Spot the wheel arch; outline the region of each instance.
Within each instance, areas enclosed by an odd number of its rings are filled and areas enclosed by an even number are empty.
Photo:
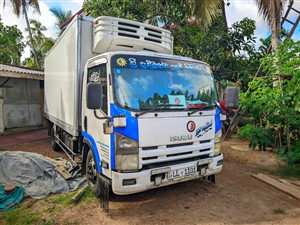
[[[83,139],[83,143],[82,158],[83,156],[82,163],[83,161],[82,168],[82,174],[85,174],[86,170],[86,160],[88,152],[91,150],[93,154],[94,159],[96,166],[97,172],[101,174],[102,174],[102,169],[100,165],[100,157],[98,153],[95,141],[92,139],[84,137]]]

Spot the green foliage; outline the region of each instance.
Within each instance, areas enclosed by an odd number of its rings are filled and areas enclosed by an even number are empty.
[[[299,68],[300,60],[299,56],[300,48],[300,41],[294,42],[290,39],[283,42],[279,47],[276,53],[267,55],[267,56],[261,60],[264,67],[264,71],[269,73],[269,77],[259,77],[255,79],[249,84],[251,87],[247,92],[241,93],[240,100],[243,110],[253,117],[266,129],[270,129],[274,131],[276,138],[275,142],[277,147],[286,146],[287,150],[290,148],[294,149],[293,145],[295,146],[300,137],[300,66]],[[294,158],[290,155],[296,155],[299,153],[292,153],[290,152],[288,157]]]
[[[54,7],[52,8],[50,8],[51,13],[55,16],[56,19],[55,26],[57,28],[58,32],[58,36],[59,36],[64,32],[60,28],[68,19],[72,17],[72,10],[66,11],[60,8]]]
[[[31,43],[29,35],[27,38],[27,43],[30,47],[31,49],[31,53],[30,57],[25,59],[23,63],[26,67],[31,68],[37,68],[37,66],[35,58],[32,49],[34,48],[38,57],[39,62],[41,69],[45,68],[44,67],[44,59],[46,55],[51,49],[53,46],[55,42],[52,38],[48,38],[42,33],[47,30],[45,26],[42,25],[39,21],[35,20],[30,20],[31,28],[33,39]],[[25,30],[28,31],[28,29]],[[33,43],[34,46],[32,46]]]
[[[99,16],[111,16],[134,20],[142,22],[147,21],[152,24],[157,25],[158,21],[163,22],[167,26],[171,24],[171,23],[180,24],[182,20],[186,20],[191,14],[191,7],[188,1],[168,0],[163,1],[153,0],[99,0],[86,0],[83,5],[85,11],[95,18]]]
[[[250,141],[249,148],[255,149],[258,145],[259,150],[265,150],[267,146],[268,147],[272,147],[274,142],[273,137],[273,132],[269,130],[265,130],[258,127],[252,124],[246,124],[246,125],[240,128],[238,135],[239,138],[246,139]]]
[[[0,19],[0,62],[10,64],[19,65],[20,63],[21,56],[25,46],[23,39],[22,32],[16,27],[18,26],[4,26],[4,25],[1,21],[1,16]]]
[[[246,87],[250,75],[252,75],[254,70],[258,68],[261,55],[256,53],[254,44],[255,42],[254,32],[255,28],[255,21],[245,18],[241,21],[233,24],[231,28],[229,28],[229,32],[224,32],[224,24],[223,17],[221,16],[214,20],[213,24],[205,31],[200,24],[196,25],[191,25],[186,22],[180,29],[176,29],[173,33],[175,38],[174,41],[174,53],[178,55],[183,55],[204,61],[211,65],[216,78],[221,82],[225,79],[235,82],[239,80]]]
[[[83,6],[86,12],[90,13],[91,16],[97,18],[95,17],[102,16],[111,16],[124,18],[134,20],[140,21],[144,21],[148,16],[150,8],[150,5],[144,4],[137,0],[132,1],[130,0],[112,0],[114,1],[108,0],[100,0],[102,1],[94,0],[88,0],[84,2]]]
[[[292,145],[292,148],[286,151],[286,147],[285,146],[281,147],[279,153],[282,159],[286,161],[288,164],[292,164],[298,162],[300,162],[300,141],[299,139],[293,147]]]

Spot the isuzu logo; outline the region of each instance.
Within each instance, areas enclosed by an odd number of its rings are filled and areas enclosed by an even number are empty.
[[[195,130],[196,126],[194,122],[193,121],[189,121],[187,124],[187,129],[189,132],[193,132]]]
[[[179,141],[192,140],[192,135],[177,135],[175,136],[171,136],[170,138],[170,142]]]

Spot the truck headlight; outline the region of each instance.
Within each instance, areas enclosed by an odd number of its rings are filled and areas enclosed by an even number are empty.
[[[138,142],[125,136],[118,133],[116,133],[115,138],[115,162],[116,170],[121,171],[127,171],[127,172],[131,171],[135,171],[139,169],[139,154]]]
[[[221,152],[221,143],[222,131],[221,129],[215,134],[214,143],[215,141],[214,146],[214,155],[219,155]]]

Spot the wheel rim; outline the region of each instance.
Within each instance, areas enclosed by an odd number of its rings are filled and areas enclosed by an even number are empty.
[[[95,163],[93,159],[93,158],[89,160],[88,164],[87,177],[89,182],[93,185],[95,185],[96,184],[97,174]]]

